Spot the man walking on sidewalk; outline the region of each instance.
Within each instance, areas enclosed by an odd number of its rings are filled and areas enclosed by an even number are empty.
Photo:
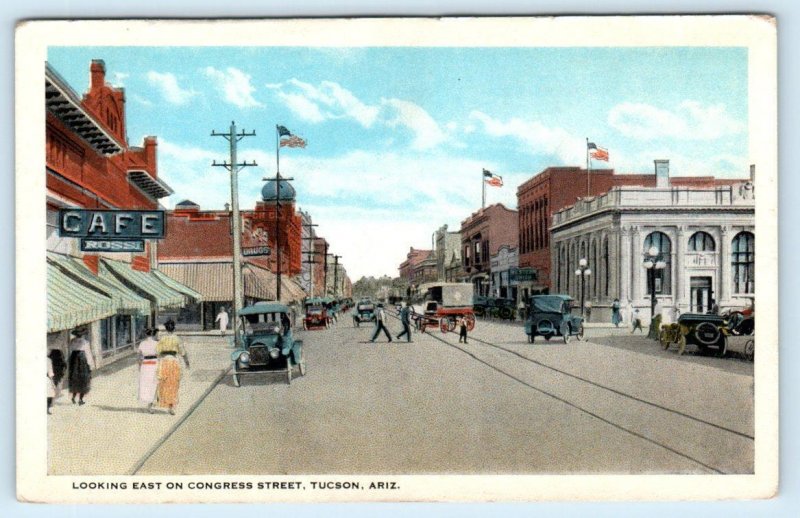
[[[383,308],[383,304],[378,304],[376,315],[376,324],[373,335],[370,342],[374,343],[380,331],[383,330],[387,338],[390,343],[392,342],[392,338],[390,333],[385,325],[385,313]]]
[[[396,338],[399,340],[403,335],[407,335],[407,340],[410,344],[411,340],[410,319],[410,310],[406,302],[402,302],[402,307],[400,311],[400,317],[403,328],[403,330]]]

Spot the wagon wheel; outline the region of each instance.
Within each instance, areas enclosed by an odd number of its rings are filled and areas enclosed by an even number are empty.
[[[500,317],[504,319],[510,319],[512,315],[511,309],[507,307],[503,307],[500,311]]]
[[[750,361],[754,361],[754,349],[755,347],[754,340],[748,340],[745,345],[743,353],[746,359]]]
[[[454,331],[456,327],[456,322],[455,318],[447,318],[448,324],[448,331]]]
[[[449,323],[447,317],[440,319],[439,324],[440,331],[443,333],[447,333],[450,329],[449,328]]]
[[[475,316],[472,314],[468,314],[463,317],[466,319],[467,327],[468,331],[470,331],[470,332],[474,329],[475,325]]]

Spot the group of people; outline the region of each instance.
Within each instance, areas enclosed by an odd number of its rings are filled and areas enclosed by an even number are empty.
[[[140,402],[147,405],[150,412],[154,412],[155,407],[168,409],[169,413],[174,415],[177,404],[181,377],[181,358],[189,369],[189,356],[175,332],[175,322],[169,319],[164,325],[164,332],[160,338],[158,328],[149,328],[145,330],[145,339],[139,344],[138,351],[139,374],[138,397]],[[60,349],[52,349],[47,355],[47,375],[48,379],[47,410],[48,414],[52,413],[53,402],[60,394],[62,380],[67,372],[67,386],[70,393],[72,404],[85,405],[85,396],[91,391],[92,370],[95,364],[86,327],[79,327],[72,332],[73,337],[68,346],[68,359],[66,363]]]
[[[386,316],[383,304],[378,304],[375,310],[376,324],[370,342],[374,343],[381,331],[383,331],[389,342],[393,341],[391,334],[386,325]],[[399,314],[401,324],[403,328],[402,332],[395,337],[399,341],[401,337],[406,336],[408,343],[412,342],[411,335],[411,314],[413,310],[406,302],[402,302]],[[459,342],[467,343],[467,332],[468,326],[466,317],[458,318],[457,325],[459,329]]]

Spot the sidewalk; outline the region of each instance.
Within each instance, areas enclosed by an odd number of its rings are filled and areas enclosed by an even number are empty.
[[[185,336],[181,334],[192,368],[183,372],[176,416],[171,415],[164,409],[157,409],[153,415],[137,400],[138,382],[138,368],[134,354],[96,372],[92,380],[92,390],[86,397],[85,406],[73,405],[67,390],[62,390],[60,398],[55,401],[52,415],[48,416],[48,474],[53,475],[120,475],[130,473],[139,460],[178,422],[230,366],[230,354],[229,337],[211,336]]]

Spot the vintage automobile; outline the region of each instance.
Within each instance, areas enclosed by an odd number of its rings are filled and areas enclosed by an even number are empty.
[[[489,303],[487,307],[486,314],[492,318],[498,318],[507,320],[511,320],[515,319],[516,315],[515,301],[513,299],[499,298],[489,299]]]
[[[233,364],[233,383],[238,388],[242,382],[242,376],[260,373],[285,372],[289,383],[291,383],[294,366],[298,366],[301,375],[305,375],[305,362],[302,349],[302,340],[294,340],[289,319],[289,308],[280,302],[258,302],[253,305],[243,308],[239,313],[242,323],[242,333],[235,342],[235,349],[231,356]]]
[[[556,336],[562,337],[564,343],[568,343],[573,335],[579,340],[584,340],[584,318],[572,313],[580,308],[574,307],[574,300],[566,295],[555,294],[553,295],[535,295],[530,298],[529,311],[525,323],[525,333],[527,334],[529,343],[534,343],[536,336],[543,336],[546,341]]]
[[[442,333],[454,331],[458,320],[462,317],[466,318],[468,331],[473,331],[475,324],[475,317],[472,304],[473,296],[473,285],[465,283],[439,283],[428,286],[423,304],[424,314],[417,318],[412,317],[420,331],[425,332],[427,327],[438,327]]]
[[[689,313],[684,313],[679,316],[677,324],[680,330],[681,338],[687,344],[693,344],[697,346],[701,354],[706,354],[713,350],[718,357],[724,357],[727,353],[727,336],[729,332],[726,320],[722,316],[711,314]]]
[[[303,319],[303,328],[307,330],[318,329],[326,329],[330,328],[332,319],[329,315],[323,299],[319,298],[306,299],[305,306],[305,315]]]
[[[375,313],[375,305],[371,300],[365,299],[361,299],[356,305],[355,311],[353,315],[353,322],[355,327],[359,327],[361,322],[374,322],[376,318]]]

